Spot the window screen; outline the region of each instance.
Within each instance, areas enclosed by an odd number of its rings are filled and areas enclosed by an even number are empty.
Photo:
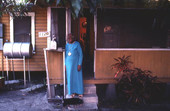
[[[16,17],[14,20],[14,42],[31,42],[31,17],[30,16],[26,16],[24,17]]]
[[[151,48],[153,47],[158,48],[162,48],[167,47],[167,29],[166,22],[167,16],[164,16],[167,14],[158,15],[157,11],[153,10],[145,9],[117,9],[98,9],[97,12],[97,17],[98,15],[97,22],[97,30],[98,28],[97,35],[97,48]]]

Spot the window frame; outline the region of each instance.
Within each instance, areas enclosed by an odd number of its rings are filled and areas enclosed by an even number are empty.
[[[33,48],[33,52],[35,52],[35,12],[29,12],[25,15],[28,16],[32,17],[31,18],[31,41]],[[14,43],[14,21],[13,17],[10,16],[10,42]]]

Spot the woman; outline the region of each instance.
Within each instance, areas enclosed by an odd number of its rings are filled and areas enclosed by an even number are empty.
[[[82,69],[82,65],[83,55],[81,47],[79,43],[80,42],[75,41],[75,39],[73,35],[72,34],[68,34],[67,42],[69,42],[66,45],[65,50],[66,48],[65,58],[65,62],[67,78],[68,94],[72,96],[73,97],[76,95],[74,94],[78,94],[79,97],[83,97],[83,84]]]

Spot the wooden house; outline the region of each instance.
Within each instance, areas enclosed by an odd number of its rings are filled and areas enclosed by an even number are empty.
[[[132,6],[132,8],[123,7],[113,7],[111,3],[107,3],[105,8],[97,8],[97,12],[95,15],[91,14],[88,8],[84,8],[84,16],[83,16],[74,20],[71,16],[71,12],[69,8],[57,7],[51,7],[45,8],[35,7],[32,12],[27,15],[29,16],[24,19],[19,18],[13,19],[8,15],[4,15],[0,19],[0,23],[2,23],[4,31],[3,38],[3,42],[14,42],[21,39],[17,39],[17,34],[21,33],[22,36],[26,37],[30,37],[29,39],[33,45],[33,49],[34,53],[32,58],[29,59],[30,65],[30,71],[46,71],[45,65],[44,52],[43,48],[49,48],[52,37],[57,37],[58,47],[64,48],[66,41],[66,37],[68,33],[72,33],[76,36],[78,41],[81,43],[84,55],[83,66],[84,71],[83,72],[85,83],[98,84],[105,84],[114,83],[114,70],[111,69],[111,64],[113,64],[113,58],[120,57],[124,55],[131,55],[131,60],[134,62],[133,67],[137,67],[148,70],[152,70],[153,74],[166,82],[170,82],[170,24],[168,20],[170,17],[169,13],[166,11],[159,11],[155,9],[150,9],[139,7],[137,8]],[[47,54],[48,58],[49,71],[50,77],[50,84],[58,84],[62,83],[63,79],[62,72],[63,74],[62,64],[62,53],[58,53],[54,51],[49,50]],[[3,56],[3,52],[1,49],[0,54],[0,71],[5,71],[7,70],[5,57]],[[23,71],[22,61],[14,61],[14,71]],[[51,33],[51,37],[39,37],[39,32],[46,32],[46,31]],[[12,64],[9,60],[9,71],[12,71]],[[26,34],[32,36],[23,36]],[[25,33],[24,30],[30,31]],[[29,27],[29,30],[26,29]]]

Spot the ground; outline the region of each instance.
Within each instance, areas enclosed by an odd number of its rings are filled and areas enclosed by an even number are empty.
[[[11,86],[13,87],[9,86],[4,87],[6,88],[0,89],[0,111],[51,111],[66,110],[67,107],[59,107],[61,108],[60,110],[57,103],[48,103],[47,99],[46,88],[46,87],[33,91],[29,92],[23,92],[22,93],[21,88],[23,88],[23,85],[15,85]],[[104,111],[170,111],[170,102],[162,102],[158,104],[147,105],[135,106],[131,106],[127,104],[116,104],[114,101],[110,102],[106,102],[105,100],[105,103],[99,104],[99,110]],[[100,100],[99,103],[101,103]]]
[[[55,109],[55,107],[48,103],[46,95],[46,90],[44,89],[40,89],[42,90],[32,92],[30,93],[24,93],[19,90],[11,91],[4,90],[2,91],[1,89],[0,94],[0,111],[53,111],[58,109]]]

